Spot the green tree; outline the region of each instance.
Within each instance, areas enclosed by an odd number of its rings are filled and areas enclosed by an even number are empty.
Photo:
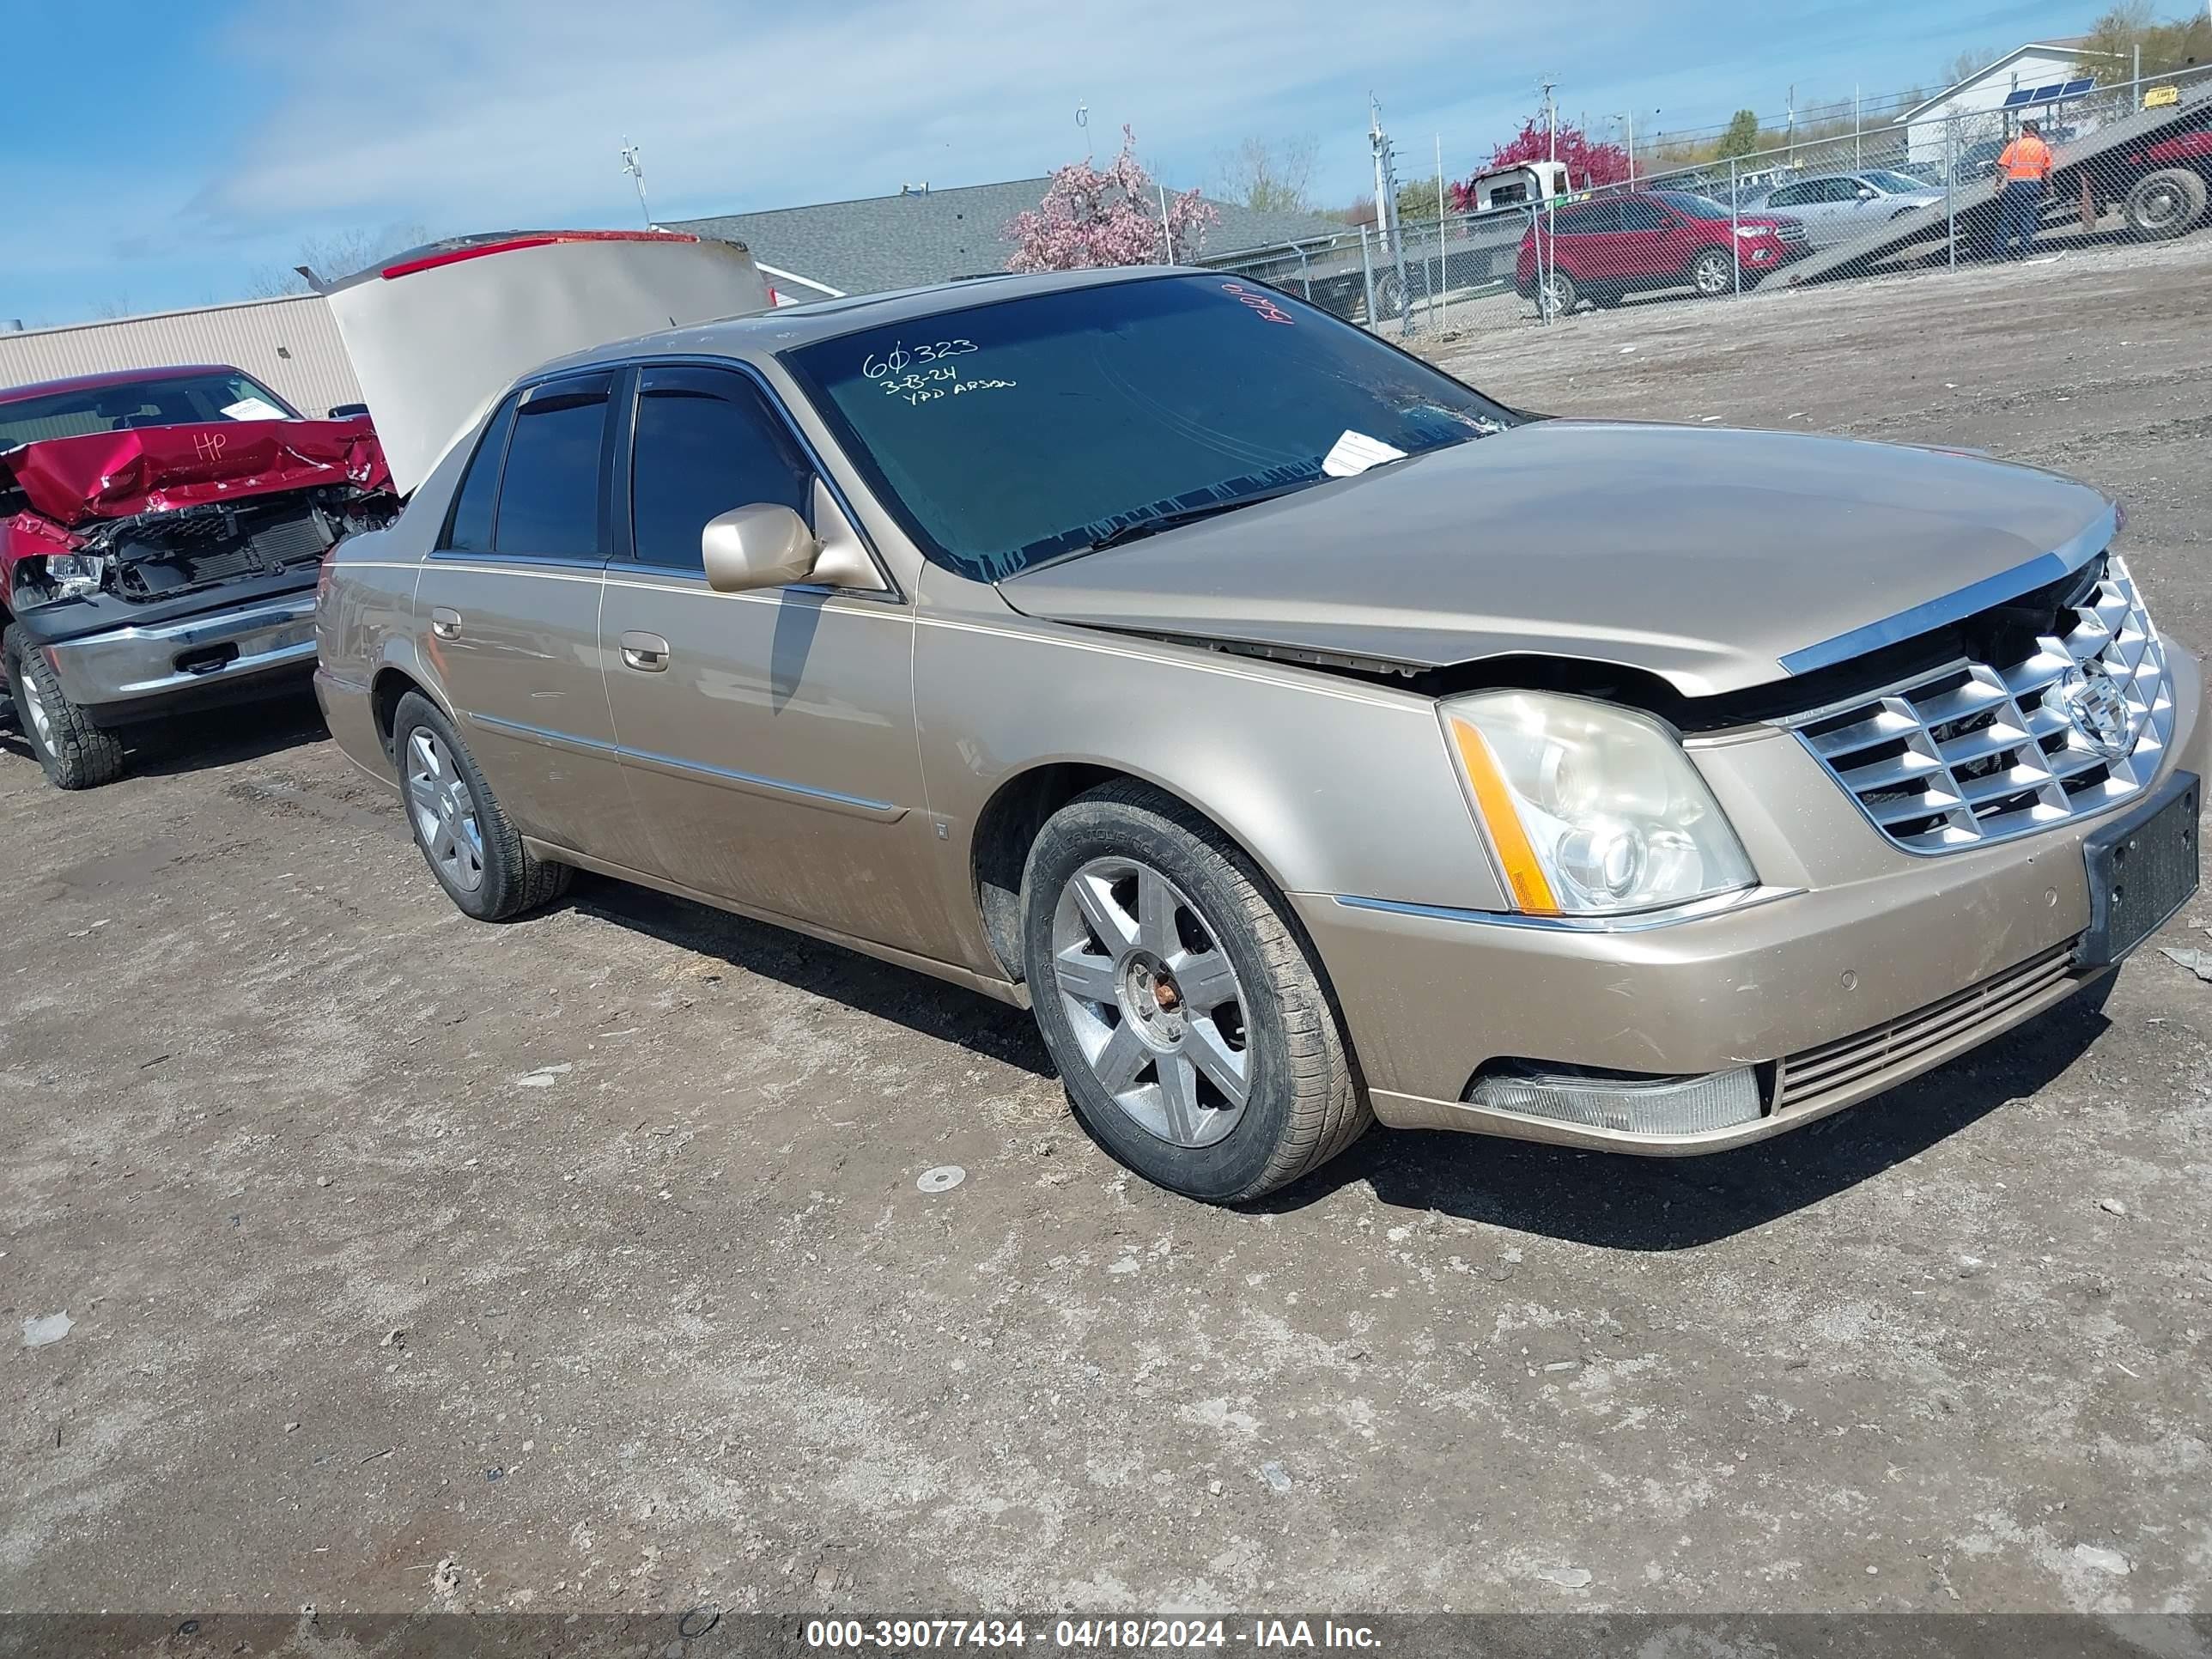
[[[1401,222],[1433,221],[1438,217],[1440,194],[1438,179],[1434,175],[1401,185],[1397,194],[1397,216]]]
[[[1717,159],[1745,156],[1753,153],[1762,148],[1762,136],[1759,119],[1753,110],[1743,109],[1736,112],[1729,123],[1719,141],[1715,153]]]

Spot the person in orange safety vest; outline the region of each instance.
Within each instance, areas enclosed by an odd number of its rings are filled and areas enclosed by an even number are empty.
[[[2054,163],[2053,149],[2043,140],[2038,122],[2024,121],[2018,137],[2005,147],[1996,164],[2002,180],[2001,222],[1997,249],[1999,258],[2026,258],[2040,222],[2043,200]],[[2020,252],[2012,252],[2016,239]]]

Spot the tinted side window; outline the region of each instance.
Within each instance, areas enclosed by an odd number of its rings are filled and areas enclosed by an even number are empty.
[[[576,389],[538,387],[517,412],[501,480],[494,540],[495,550],[502,554],[556,558],[599,557],[603,462],[610,402],[607,380],[603,376]]]
[[[491,550],[494,510],[501,469],[514,417],[515,400],[511,398],[496,410],[468,465],[454,501],[441,545],[449,550],[481,553]]]
[[[1807,200],[1807,187],[1800,185],[1790,185],[1773,191],[1769,195],[1764,205],[1768,209],[1779,210],[1799,205]]]
[[[701,532],[708,520],[735,507],[761,503],[781,504],[810,518],[812,470],[756,386],[740,375],[722,371],[672,368],[645,371],[637,411],[632,483],[633,532],[636,558],[642,563],[695,571],[702,568]]]
[[[1656,204],[1642,201],[1629,201],[1619,204],[1621,229],[1633,231],[1647,230],[1662,228],[1668,222],[1665,215]]]

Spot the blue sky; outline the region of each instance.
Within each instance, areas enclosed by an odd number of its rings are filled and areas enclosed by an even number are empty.
[[[1246,137],[1315,140],[1316,198],[1341,205],[1366,187],[1366,94],[1379,94],[1408,176],[1425,176],[1440,133],[1449,173],[1465,174],[1535,108],[1539,78],[1555,76],[1565,114],[1637,112],[1640,131],[1716,124],[1740,106],[1778,116],[1793,82],[1802,100],[1930,85],[1955,52],[2080,31],[2101,1],[1873,0],[1752,5],[1742,0],[1567,0],[1511,7],[1485,0],[1409,0],[1363,7],[1333,0],[1124,0],[1120,5],[978,0],[763,6],[700,0],[380,0],[370,5],[301,5],[297,0],[111,0],[95,8],[1,0],[9,42],[12,155],[0,232],[0,328],[201,303],[245,295],[256,275],[294,264],[305,241],[421,224],[435,234],[517,226],[635,224],[638,204],[616,153],[624,134],[641,147],[653,215],[666,219],[895,191],[903,181],[957,185],[1042,173],[1084,151],[1073,112],[1087,104],[1091,144],[1104,150],[1127,120],[1148,164],[1174,185],[1213,184],[1224,153]]]

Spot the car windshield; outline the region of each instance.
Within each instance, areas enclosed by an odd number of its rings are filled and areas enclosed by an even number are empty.
[[[784,353],[784,361],[909,533],[933,559],[976,580],[995,580],[1160,521],[1322,482],[1324,459],[1338,453],[1331,473],[1471,441],[1512,424],[1512,413],[1451,378],[1315,308],[1247,280],[1194,275],[1077,288],[951,310],[823,341]]]
[[[1878,188],[1890,193],[1928,193],[1931,187],[1924,182],[1900,173],[1884,170],[1869,173],[1863,176]]]
[[[239,420],[298,419],[297,414],[276,394],[240,372],[222,371],[173,377],[159,377],[50,393],[18,401],[0,401],[0,448],[57,438],[118,430]]]
[[[1731,216],[1729,208],[1704,197],[1680,191],[1661,191],[1654,193],[1658,198],[1687,216],[1703,219],[1726,219]]]

